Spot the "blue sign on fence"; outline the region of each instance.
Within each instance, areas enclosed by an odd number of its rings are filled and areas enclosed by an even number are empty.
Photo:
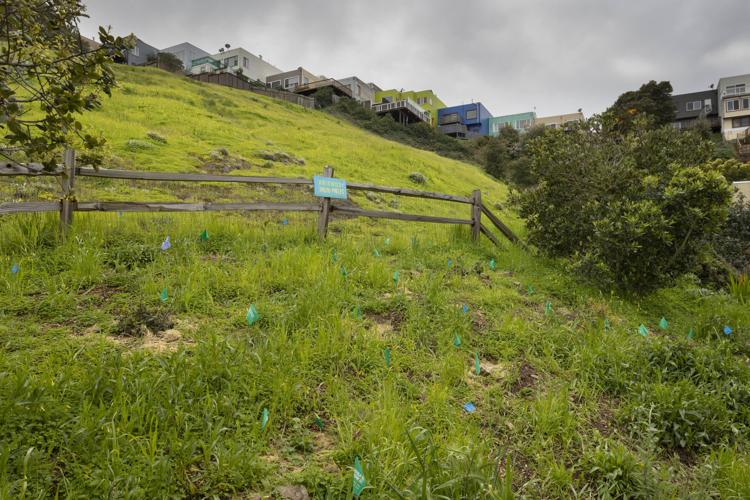
[[[314,176],[314,194],[318,197],[326,197],[340,199],[347,199],[347,192],[346,181],[343,179],[319,176]]]

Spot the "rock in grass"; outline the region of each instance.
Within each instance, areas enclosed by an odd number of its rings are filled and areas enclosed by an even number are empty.
[[[148,139],[150,139],[155,142],[162,144],[166,144],[167,142],[167,138],[157,132],[153,131],[149,131],[146,135]]]
[[[276,493],[279,498],[286,500],[309,500],[309,494],[304,486],[300,485],[295,485],[291,486],[282,486],[277,488]]]
[[[424,184],[428,181],[427,180],[426,176],[421,173],[417,172],[414,172],[409,175],[409,180],[410,180],[415,183],[420,184]]]
[[[140,151],[152,149],[154,147],[153,143],[143,140],[131,139],[126,142],[125,148],[130,151]]]

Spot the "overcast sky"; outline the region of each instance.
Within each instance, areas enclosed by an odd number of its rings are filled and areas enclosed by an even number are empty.
[[[566,113],[582,108],[586,116],[603,110],[624,91],[634,89],[650,79],[671,81],[676,94],[706,89],[721,76],[750,73],[750,0],[382,0],[375,2],[363,0],[221,0],[210,2],[195,0],[87,0],[90,18],[81,22],[82,34],[92,36],[99,25],[111,25],[116,34],[134,33],[148,43],[161,49],[187,40],[213,54],[226,42],[259,55],[284,71],[302,66],[316,74],[339,78],[355,75],[382,88],[431,89],[449,106],[479,100],[495,115],[536,110],[538,116]]]

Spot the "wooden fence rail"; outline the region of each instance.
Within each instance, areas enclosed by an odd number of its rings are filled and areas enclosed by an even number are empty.
[[[0,203],[0,214],[54,212],[60,212],[61,229],[64,233],[71,224],[74,212],[190,212],[245,211],[318,212],[319,216],[317,230],[321,238],[325,238],[331,215],[341,214],[345,216],[377,218],[418,222],[464,225],[471,226],[472,239],[477,241],[482,233],[493,243],[499,246],[499,240],[481,220],[482,213],[500,233],[514,243],[520,243],[518,237],[483,204],[480,190],[476,190],[468,197],[403,188],[353,182],[347,182],[347,190],[375,192],[471,205],[470,218],[461,218],[364,209],[335,201],[330,198],[320,198],[317,203],[288,202],[211,203],[78,201],[74,195],[77,177],[107,178],[112,179],[181,182],[226,182],[242,184],[275,184],[285,186],[313,186],[313,180],[302,178],[270,177],[118,170],[77,167],[74,151],[66,150],[64,165],[49,170],[38,164],[28,164],[6,163],[0,164],[0,176],[53,176],[60,177],[62,182],[62,199],[54,202],[40,201],[9,203]],[[324,177],[333,177],[332,167],[326,167],[323,173]]]

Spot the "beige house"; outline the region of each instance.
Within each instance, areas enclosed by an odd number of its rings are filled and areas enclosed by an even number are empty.
[[[719,115],[722,134],[725,140],[730,141],[746,136],[750,128],[750,74],[741,75],[721,78],[718,83]]]
[[[323,80],[325,80],[324,76],[315,75],[301,67],[294,70],[285,72],[279,72],[267,76],[265,80],[266,84],[272,88],[277,89],[286,90],[292,92],[299,86],[306,85],[312,82]]]
[[[239,72],[251,80],[265,82],[268,75],[278,73],[282,70],[263,60],[262,56],[257,56],[242,48],[235,48],[218,53],[193,60],[189,73],[194,74],[199,74],[207,72],[222,71],[226,71],[235,74]]]
[[[534,126],[542,125],[549,128],[563,128],[580,121],[584,121],[584,116],[580,111],[575,113],[571,113],[560,115],[554,115],[535,118]]]

